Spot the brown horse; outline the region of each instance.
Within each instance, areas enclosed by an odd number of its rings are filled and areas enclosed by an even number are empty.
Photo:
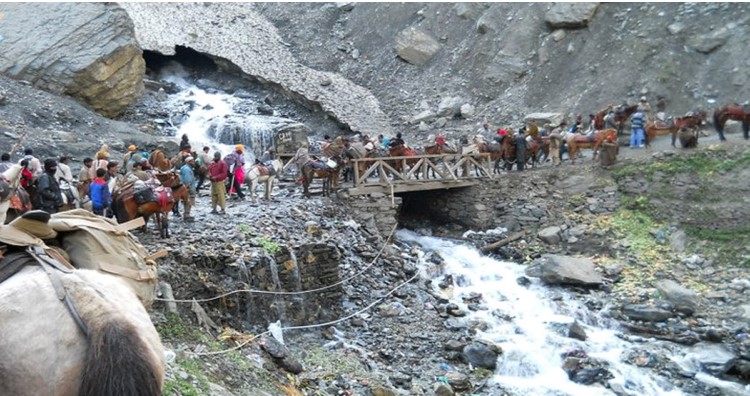
[[[415,150],[408,148],[404,145],[397,145],[390,148],[389,151],[389,157],[413,157],[417,155],[417,153]],[[402,173],[404,166],[413,166],[419,161],[416,157],[412,159],[398,159],[393,161],[393,168],[400,173]]]
[[[724,126],[727,120],[729,119],[742,122],[743,135],[745,139],[749,139],[750,123],[750,105],[741,105],[734,103],[736,104],[726,104],[716,109],[713,115],[713,124],[719,135],[721,141],[725,141],[724,133]]]
[[[516,154],[516,139],[511,136],[507,136],[501,140],[501,148],[502,158],[504,161],[504,168],[507,170],[511,170],[513,166],[517,161]],[[542,146],[538,140],[532,139],[530,143],[527,140],[526,159],[526,163],[531,163],[532,169],[539,163],[538,158],[540,152],[544,152]],[[549,152],[549,144],[547,140],[546,147],[545,160]]]
[[[672,138],[671,144],[674,148],[677,136],[677,132],[682,128],[696,129],[702,125],[707,116],[706,111],[697,111],[687,115],[664,122],[656,120],[648,122],[645,127],[646,137],[646,146],[648,147],[655,137],[664,135],[671,134]]]
[[[610,136],[617,136],[617,130],[610,128],[594,132],[593,141],[586,136],[575,134],[569,134],[567,138],[565,139],[568,146],[568,153],[573,165],[579,149],[588,148],[593,149],[593,159],[595,159],[598,153],[599,148],[606,138]]]
[[[621,107],[615,110],[614,119],[617,126],[617,136],[621,135],[624,127],[625,122],[631,117],[631,115],[635,113],[638,108],[639,104],[635,104],[629,106]]]
[[[146,223],[143,227],[145,232],[149,217],[153,214],[155,216],[156,226],[162,238],[169,238],[169,213],[173,208],[175,203],[188,198],[188,191],[186,185],[180,184],[174,188],[164,187],[164,186],[154,189],[154,200],[138,205],[133,194],[133,189],[127,189],[116,191],[112,198],[112,206],[119,223],[123,223],[140,216],[144,217]]]
[[[165,153],[160,149],[156,149],[151,152],[148,159],[148,163],[155,169],[163,171],[169,171],[172,167],[171,161],[167,157]]]
[[[595,129],[598,130],[604,129],[605,124],[604,119],[607,114],[614,106],[613,104],[608,104],[605,108],[595,113],[594,126]]]
[[[315,178],[323,179],[323,196],[329,196],[331,192],[338,188],[338,179],[340,170],[338,166],[335,168],[323,168],[325,169],[314,168],[311,161],[304,165],[301,170],[303,183],[303,193],[308,199],[311,195],[309,191],[309,186]]]

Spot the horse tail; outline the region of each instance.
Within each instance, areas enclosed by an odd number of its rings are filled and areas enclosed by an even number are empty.
[[[715,110],[713,114],[713,123],[715,128],[718,133],[723,133],[723,126],[721,122],[721,115],[723,111],[724,107],[720,107]]]
[[[95,328],[89,328],[88,342],[89,346],[85,363],[82,373],[82,380],[78,396],[96,396],[107,395],[130,396],[161,396],[161,380],[158,376],[161,370],[144,341],[138,334],[133,325],[122,320],[122,319],[111,318],[103,323],[98,318],[99,326]]]

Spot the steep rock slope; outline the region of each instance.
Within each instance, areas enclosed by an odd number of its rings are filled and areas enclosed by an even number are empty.
[[[680,114],[698,107],[706,109],[723,102],[747,100],[750,96],[748,62],[743,55],[750,8],[738,3],[600,3],[584,28],[555,29],[551,27],[554,11],[564,3],[359,3],[339,4],[299,3],[261,3],[254,6],[274,23],[298,59],[311,67],[338,73],[370,89],[382,103],[388,114],[403,123],[397,129],[416,130],[416,125],[406,123],[426,107],[434,109],[446,97],[459,96],[476,107],[475,118],[450,120],[443,129],[463,132],[475,130],[484,117],[494,124],[519,126],[523,114],[535,111],[558,111],[585,114],[599,109],[609,103],[634,102],[643,94],[654,104],[656,95],[667,96],[667,112]],[[395,43],[399,33],[410,28],[418,29],[436,38],[442,47],[429,61],[418,67],[397,57]]]
[[[143,77],[145,65],[141,50],[135,41],[132,22],[121,8],[111,4],[95,3],[3,3],[0,7],[0,72],[11,77],[32,82],[36,87],[58,94],[66,94],[81,100],[105,116],[115,116],[119,114],[144,92]]]

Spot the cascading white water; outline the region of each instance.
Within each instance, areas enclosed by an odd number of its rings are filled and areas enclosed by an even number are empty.
[[[572,295],[560,290],[551,290],[533,278],[529,286],[520,286],[516,280],[523,275],[525,267],[511,262],[498,261],[482,255],[474,248],[435,238],[422,236],[406,230],[400,230],[397,234],[400,241],[416,242],[426,251],[436,251],[445,261],[445,272],[457,279],[450,298],[467,313],[466,321],[478,320],[489,325],[485,331],[478,331],[477,337],[499,345],[502,349],[492,381],[520,395],[587,395],[598,396],[615,394],[599,385],[588,386],[572,382],[562,367],[564,358],[560,355],[575,350],[584,350],[588,356],[609,363],[607,369],[614,377],[608,383],[618,384],[628,392],[640,395],[682,395],[680,391],[651,371],[622,362],[623,355],[636,347],[617,337],[614,323],[591,312]],[[558,330],[576,319],[586,330],[587,341],[580,341],[566,336]],[[460,298],[473,293],[481,293],[486,310],[470,311]]]
[[[234,150],[235,143],[241,143],[247,148],[244,152],[246,164],[250,164],[266,150],[274,146],[275,132],[298,122],[283,118],[243,113],[242,109],[253,108],[258,104],[247,98],[239,98],[229,94],[220,92],[208,92],[188,82],[177,73],[163,77],[163,80],[175,84],[181,90],[167,98],[167,106],[175,113],[184,113],[183,119],[173,121],[177,125],[176,137],[187,135],[193,149],[197,151],[205,145],[226,155]]]

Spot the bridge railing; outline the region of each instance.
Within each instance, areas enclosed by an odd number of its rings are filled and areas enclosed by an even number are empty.
[[[411,184],[422,182],[444,182],[467,181],[492,177],[492,165],[489,153],[481,154],[445,154],[353,159],[354,183],[355,188],[360,187],[380,185]],[[377,178],[373,177],[377,172]]]

